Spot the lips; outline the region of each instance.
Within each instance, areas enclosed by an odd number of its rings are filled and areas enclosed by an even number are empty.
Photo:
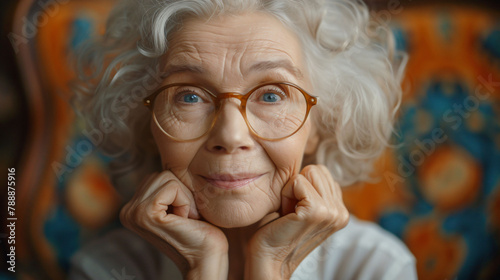
[[[217,175],[204,176],[200,176],[203,178],[209,183],[218,188],[226,190],[232,190],[241,188],[260,178],[264,174],[215,174]]]

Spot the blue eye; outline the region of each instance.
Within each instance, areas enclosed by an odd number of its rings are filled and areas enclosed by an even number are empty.
[[[281,100],[281,98],[278,94],[270,92],[263,94],[261,98],[262,100],[262,101],[270,103],[277,102]]]
[[[198,95],[194,94],[187,94],[183,96],[183,102],[188,103],[195,103],[200,102],[200,97]]]

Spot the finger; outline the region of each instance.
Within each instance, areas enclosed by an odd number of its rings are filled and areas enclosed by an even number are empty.
[[[143,219],[142,217],[137,217],[143,215],[140,209],[144,209],[144,207],[140,207],[141,204],[145,205],[144,201],[153,196],[158,192],[162,184],[160,184],[162,179],[163,179],[160,173],[156,172],[145,177],[140,184],[133,197],[133,198],[124,205],[120,212],[120,220],[123,225],[128,228],[133,228],[134,220]]]
[[[169,214],[164,211],[153,210],[153,205],[146,216],[146,220],[142,228],[146,230],[146,235],[149,231],[175,248],[185,256],[185,250],[192,251],[198,251],[203,252],[204,248],[214,249],[218,243],[207,242],[207,240],[216,240],[216,236],[219,234],[225,238],[224,234],[217,228],[210,224],[202,221],[186,218],[187,210],[185,206],[187,198],[180,189],[176,193],[172,192],[168,195],[175,197],[171,205],[174,209],[174,213]]]
[[[174,179],[176,177],[169,171],[164,171],[164,172],[152,174],[149,179],[147,179],[145,184],[142,187],[141,185],[139,203],[140,203],[151,197],[154,193],[157,193],[160,188],[166,183],[169,181]]]
[[[334,191],[334,187],[336,183],[336,181],[334,180],[330,171],[325,165],[317,165],[318,169],[319,167],[319,172],[323,175],[325,180],[326,180],[328,186],[328,191],[331,196],[332,197],[333,197]]]
[[[263,219],[258,222],[258,226],[256,227],[260,228],[280,218],[280,214],[277,212],[274,212],[267,214]]]
[[[329,185],[331,185],[331,186],[335,184],[336,183],[333,178],[329,169],[324,165],[318,165],[318,166],[322,171],[325,175],[327,175],[326,177],[328,181]]]
[[[189,201],[189,207],[188,216],[186,217],[193,219],[200,219],[200,217],[192,191],[183,184],[180,180],[176,179],[172,181],[174,181],[177,183],[183,193],[185,194]]]
[[[183,191],[180,183],[174,180],[171,180],[166,183],[151,197],[152,201],[150,205],[150,211],[156,215],[161,219],[164,219],[170,213],[185,218],[189,216],[191,202],[187,194]]]
[[[332,198],[340,197],[342,196],[342,192],[340,184],[334,179],[331,173],[327,167],[323,165],[318,165],[325,175],[325,177],[328,181],[329,186],[330,186],[329,190],[332,196]]]
[[[148,190],[146,190],[142,197],[140,201],[141,202],[151,197],[156,193],[158,193],[161,188],[166,184],[170,182],[175,182],[181,189],[190,201],[189,206],[188,217],[194,219],[199,219],[200,217],[195,204],[194,198],[191,191],[175,176],[172,172],[167,170],[157,175],[157,177],[151,180],[147,181],[151,184]]]
[[[328,181],[330,191],[332,199],[336,200],[337,201],[342,201],[342,195],[343,195],[341,186],[340,185],[337,181],[335,181],[328,169],[324,165],[320,165],[321,169],[324,170],[325,177]]]
[[[293,190],[289,189],[292,189],[295,182],[295,179],[299,176],[293,176],[287,183],[282,190],[282,197],[281,204],[282,202],[281,213],[284,216],[291,213],[294,213],[296,205],[298,201],[293,194],[292,196]]]
[[[197,227],[193,223],[197,223],[201,221],[190,220],[175,214],[166,214],[166,212],[162,212],[156,213],[150,216],[146,215],[146,218],[138,232],[143,236],[147,237],[153,235],[159,241],[155,244],[161,244],[165,242],[178,250],[195,244],[189,244],[189,238],[185,237]]]
[[[317,165],[317,170],[327,186],[328,192],[328,198],[325,198],[325,201],[330,205],[331,215],[335,225],[334,228],[338,229],[345,226],[349,219],[349,213],[343,201],[342,195],[342,191],[339,183],[334,180],[326,166],[322,165]]]
[[[341,187],[339,183],[335,181],[329,172],[325,174],[325,178],[327,178],[330,185],[331,195],[331,199],[329,199],[330,205],[332,206],[333,224],[333,228],[336,230],[340,229],[346,226],[349,220],[349,213],[343,201],[343,195]],[[323,170],[329,171],[325,166],[321,166]]]
[[[293,201],[297,201],[293,211],[288,213],[292,213],[294,212],[298,215],[304,215],[312,209],[315,200],[316,204],[321,204],[322,199],[312,185],[303,175],[299,174],[294,177],[292,183],[285,185],[282,191],[282,202]],[[286,207],[287,211],[290,211],[290,205],[282,205],[282,207]]]
[[[326,177],[327,177],[323,170],[316,165],[309,165],[304,168],[301,173],[311,184],[321,197],[327,199],[331,198],[331,190],[328,189],[331,188],[330,183]]]

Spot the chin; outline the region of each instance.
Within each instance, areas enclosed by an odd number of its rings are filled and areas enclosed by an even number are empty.
[[[203,209],[198,209],[201,216],[208,222],[220,228],[237,228],[246,227],[256,223],[263,219],[268,213],[275,211],[271,205],[268,207],[261,206],[249,209],[248,204],[240,202],[241,203],[225,203],[225,205],[215,205],[212,207],[207,207]]]

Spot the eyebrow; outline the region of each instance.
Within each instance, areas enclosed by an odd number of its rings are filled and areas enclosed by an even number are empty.
[[[202,74],[206,71],[201,67],[194,65],[184,64],[186,65],[169,65],[169,66],[165,68],[165,70],[162,75],[164,79],[165,78],[173,74],[185,72],[195,73],[199,74]]]
[[[264,61],[253,64],[249,69],[251,71],[259,71],[271,70],[275,69],[282,68],[286,70],[298,78],[303,78],[303,75],[301,71],[296,67],[288,60],[279,60],[275,61]]]
[[[249,72],[259,72],[268,70],[272,70],[281,68],[287,71],[298,78],[303,78],[303,73],[288,60],[278,60],[276,61],[264,61],[258,62],[254,64],[249,68]],[[177,65],[173,64],[166,67],[164,72],[162,76],[165,78],[173,74],[187,72],[201,74],[206,73],[205,69],[199,66],[187,64]]]

